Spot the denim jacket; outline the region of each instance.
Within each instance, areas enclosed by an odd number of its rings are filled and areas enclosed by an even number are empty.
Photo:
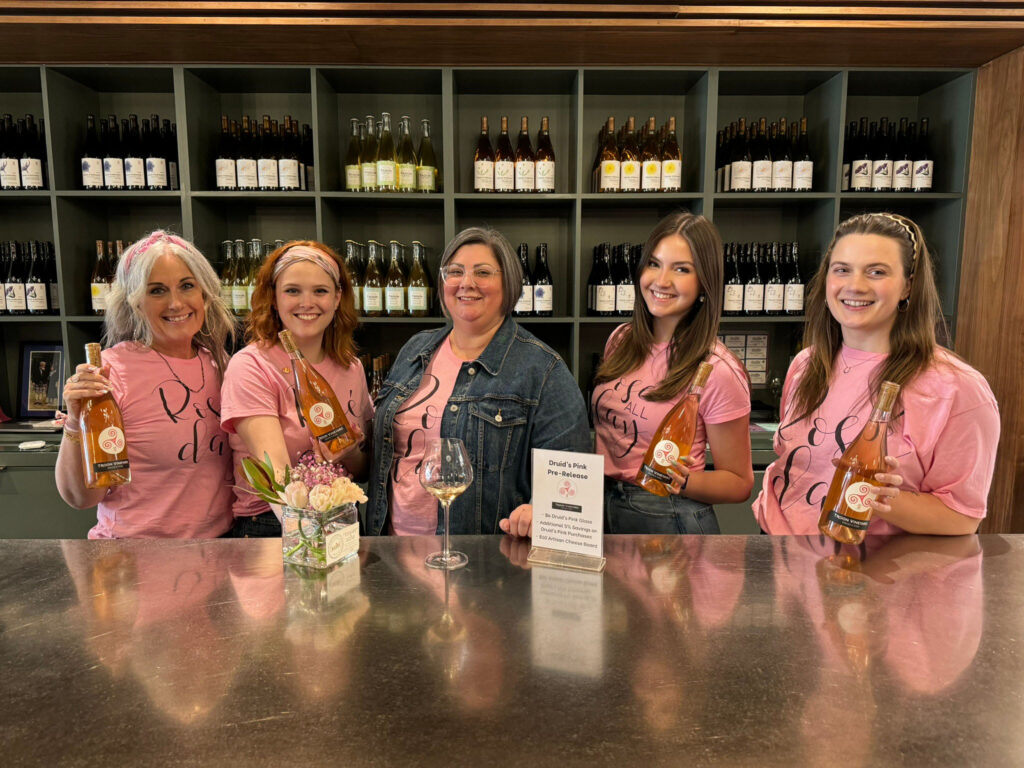
[[[498,522],[531,498],[531,448],[588,452],[592,450],[585,406],[580,390],[562,359],[554,351],[508,317],[477,360],[463,362],[440,425],[440,436],[462,438],[472,463],[474,478],[471,487],[451,504],[451,534],[499,533]],[[384,532],[388,514],[388,490],[394,453],[394,414],[417,389],[431,358],[451,329],[447,327],[418,333],[403,346],[375,400],[373,455],[364,530],[372,536]],[[438,533],[443,532],[443,511],[438,503]]]

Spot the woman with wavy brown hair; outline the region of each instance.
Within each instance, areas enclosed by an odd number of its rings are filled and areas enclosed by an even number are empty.
[[[280,523],[267,504],[244,490],[247,486],[239,466],[245,455],[269,456],[275,468],[294,464],[302,454],[313,446],[296,407],[291,360],[279,342],[278,333],[289,329],[304,357],[325,378],[347,410],[353,427],[366,435],[373,416],[364,370],[355,353],[353,333],[357,326],[352,284],[340,256],[330,247],[314,241],[291,241],[271,253],[259,270],[245,333],[247,345],[232,358],[223,380],[221,421],[234,454],[235,480],[234,525],[231,534],[236,537],[280,536]],[[341,463],[357,480],[366,474],[367,460],[365,440],[341,457]]]

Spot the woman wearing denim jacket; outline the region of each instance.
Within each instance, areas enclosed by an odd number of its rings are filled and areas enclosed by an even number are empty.
[[[506,520],[531,500],[531,448],[590,451],[591,445],[584,401],[575,381],[560,356],[509,317],[522,289],[521,268],[506,238],[497,231],[472,227],[458,234],[446,248],[440,264],[441,305],[452,326],[421,332],[404,344],[375,401],[373,457],[365,529],[369,534],[432,535],[441,531],[440,504],[421,487],[418,476],[425,446],[431,437],[456,437],[464,442],[474,470],[474,484],[451,504],[451,534],[520,533]]]

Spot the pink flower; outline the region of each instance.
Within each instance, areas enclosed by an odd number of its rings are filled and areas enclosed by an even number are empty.
[[[306,485],[300,481],[294,480],[285,487],[283,498],[286,505],[298,509],[302,509],[306,507],[309,502],[309,496]]]

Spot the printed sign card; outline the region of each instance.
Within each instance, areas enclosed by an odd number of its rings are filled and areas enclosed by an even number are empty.
[[[600,571],[604,568],[603,545],[603,512],[604,456],[595,454],[533,449],[533,510],[531,562],[569,568]]]

